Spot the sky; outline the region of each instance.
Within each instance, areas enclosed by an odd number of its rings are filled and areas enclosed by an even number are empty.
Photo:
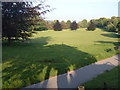
[[[118,16],[118,4],[119,0],[46,0],[45,4],[51,6],[51,8],[55,8],[54,10],[48,13],[44,16],[46,19],[47,20],[58,20],[62,21],[62,20],[66,21],[69,20],[73,21],[77,21],[77,22],[82,20],[85,19],[89,20],[93,19],[97,19],[101,17],[111,18],[109,17],[114,16]]]

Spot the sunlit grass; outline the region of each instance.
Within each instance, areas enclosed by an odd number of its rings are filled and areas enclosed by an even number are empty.
[[[116,67],[109,71],[104,72],[103,74],[99,75],[92,80],[87,82],[84,84],[82,84],[86,87],[84,88],[88,88],[88,90],[91,88],[91,89],[96,88],[106,88],[104,87],[108,88],[112,88],[115,89],[116,88],[117,89],[119,85],[119,74],[120,66],[119,66],[117,67]],[[104,83],[106,83],[106,86],[104,86]]]

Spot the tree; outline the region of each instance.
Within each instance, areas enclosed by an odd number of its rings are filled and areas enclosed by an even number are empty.
[[[88,27],[88,23],[86,19],[85,19],[80,22],[79,23],[79,27],[86,28]]]
[[[56,22],[53,26],[53,29],[56,31],[62,31],[62,27],[59,21],[57,19]]]
[[[96,20],[98,21],[96,22],[97,24],[95,25],[99,28],[104,28],[109,24],[110,20],[111,19],[101,18]]]
[[[117,27],[117,31],[120,35],[120,23],[119,21],[116,27]]]
[[[62,29],[67,29],[67,23],[66,25],[65,21],[61,21]]]
[[[118,22],[118,18],[114,16],[112,16],[111,19],[111,23],[115,26],[117,26]]]
[[[70,26],[71,30],[76,30],[78,27],[78,23],[77,25],[76,21],[73,21]]]
[[[94,31],[96,28],[95,24],[91,21],[93,20],[91,20],[89,25],[87,29],[87,30],[92,31]]]
[[[48,10],[43,10],[43,6],[42,4],[38,4],[38,5],[34,7],[31,2],[3,2],[2,5],[2,29],[3,31],[2,36],[4,40],[4,38],[8,39],[8,42],[10,45],[11,41],[11,40],[16,38],[17,39],[21,38],[25,40],[32,35],[34,27],[34,26],[36,23],[37,22],[42,20],[37,18],[42,14],[46,14],[45,13],[50,11]],[[41,10],[41,12],[37,11],[40,10]],[[47,7],[46,5],[45,7]]]
[[[115,28],[114,24],[110,23],[110,24],[106,26],[106,29],[110,32],[116,32],[116,26]]]
[[[44,20],[42,20],[38,22],[34,25],[34,30],[37,31],[41,31],[48,30],[46,25],[46,21]]]
[[[99,19],[92,19],[92,21],[95,25],[97,27],[99,23]],[[90,23],[89,22],[89,24],[90,24]]]
[[[71,24],[71,21],[69,19],[66,23],[67,25],[67,29],[69,29]]]
[[[54,22],[50,21],[46,21],[46,26],[48,30],[53,30],[53,28]]]

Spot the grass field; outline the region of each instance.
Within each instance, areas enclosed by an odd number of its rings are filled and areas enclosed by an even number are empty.
[[[5,45],[5,43],[3,43],[3,50],[2,55],[3,62],[2,67],[3,88],[14,88],[12,87],[19,88],[23,87],[36,83],[38,83],[53,76],[65,73],[70,70],[73,70],[90,64],[95,62],[112,56],[116,54],[117,52],[113,48],[114,46],[118,44],[118,42],[117,35],[114,33],[106,32],[100,29],[96,29],[95,31],[87,31],[83,28],[76,31],[65,30],[61,31],[55,31],[51,30],[45,31],[39,31],[33,36],[29,42],[30,43],[22,43],[18,42],[14,43],[10,46]],[[106,53],[106,49],[112,49],[112,51]]]
[[[89,89],[88,90],[91,88],[91,89],[96,88],[111,88],[115,89],[119,88],[119,83],[120,85],[119,80],[120,71],[119,73],[120,70],[120,66],[119,66],[117,67],[116,67],[109,71],[106,71],[106,72],[102,74],[97,76],[97,77],[90,81],[82,85],[86,86],[84,87]],[[105,85],[103,84],[106,83]]]

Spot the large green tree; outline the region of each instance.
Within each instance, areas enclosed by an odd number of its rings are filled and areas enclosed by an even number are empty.
[[[119,21],[118,22],[118,17],[112,16],[111,18],[111,22],[114,26],[118,26],[117,25]]]
[[[116,26],[113,24],[111,23],[106,26],[107,31],[112,32],[116,32]]]
[[[65,21],[61,21],[61,24],[63,29],[67,29],[67,23],[66,25]]]
[[[47,22],[39,17],[38,19],[42,19],[36,23],[34,27],[34,30],[39,31],[49,30],[48,29],[46,25]]]
[[[87,28],[88,31],[93,31],[97,28],[96,27],[93,21],[91,19],[89,26]]]
[[[67,29],[69,29],[71,24],[71,21],[69,19],[66,23],[67,25]]]
[[[88,27],[88,23],[86,19],[82,20],[81,23],[80,21],[78,25],[80,26],[78,27],[87,28]]]

